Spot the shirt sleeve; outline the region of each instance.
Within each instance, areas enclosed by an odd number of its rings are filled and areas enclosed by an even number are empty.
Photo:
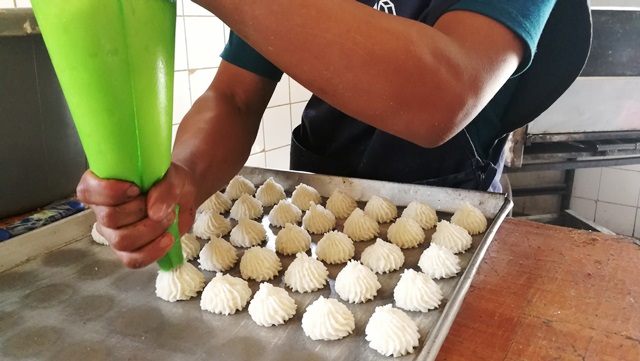
[[[458,10],[470,11],[481,14],[491,18],[503,24],[516,34],[523,42],[526,45],[524,57],[514,75],[518,75],[529,67],[535,55],[537,45],[547,20],[557,0],[460,0],[447,10],[449,11]]]
[[[275,81],[279,81],[283,75],[282,71],[265,58],[231,30],[229,40],[221,54],[221,58],[230,63],[253,73]]]

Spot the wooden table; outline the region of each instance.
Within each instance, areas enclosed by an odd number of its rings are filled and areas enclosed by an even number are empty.
[[[640,360],[640,248],[628,238],[588,232],[512,219],[507,219],[499,231],[490,248],[438,357],[442,361],[460,360],[469,361],[493,360],[534,361],[557,360]]]

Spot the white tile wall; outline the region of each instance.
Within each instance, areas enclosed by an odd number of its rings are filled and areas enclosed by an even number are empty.
[[[179,0],[176,39],[176,66],[174,96],[174,140],[177,126],[191,106],[210,84],[220,63],[219,56],[228,38],[229,28],[206,10],[188,0]],[[309,91],[285,74],[277,86],[266,110],[248,160],[247,165],[288,169],[291,130],[299,124],[304,107],[312,95]]]
[[[615,204],[625,205],[634,207],[638,205],[638,198],[640,194],[640,172],[636,172],[625,170],[609,168],[603,168],[602,171],[600,185],[598,195],[598,200]]]
[[[290,83],[291,95],[291,101],[292,103],[299,102],[305,102],[310,99],[311,95],[312,95],[311,92],[295,81],[296,80],[291,79]]]
[[[176,23],[176,29],[175,62],[174,66],[176,71],[181,70],[186,70],[189,68],[187,60],[187,52],[186,41],[185,26],[184,17],[178,17]]]
[[[265,123],[261,122],[256,138],[252,147],[251,154],[254,155],[258,153],[264,153],[265,151],[264,127],[264,124]]]
[[[176,77],[174,95],[174,124],[178,124],[188,109],[207,88],[214,77],[221,60],[219,56],[228,38],[229,28],[206,10],[188,0],[178,0],[178,16],[176,40]],[[310,92],[285,74],[277,86],[266,110],[248,160],[247,165],[288,169],[291,129],[299,124],[304,106],[311,96]]]
[[[189,78],[189,73],[185,70],[186,71],[178,71],[174,73],[174,99],[173,120],[173,124],[179,124],[182,119],[190,108],[192,103],[191,102]]]
[[[187,48],[188,62],[190,69],[196,69],[216,67],[220,65],[220,59],[219,55],[223,49],[225,44],[224,35],[224,29],[222,21],[212,16],[196,16],[192,17],[184,17]]]
[[[283,169],[289,169],[289,160],[290,146],[286,146],[284,147],[268,151],[265,153],[266,159],[266,167],[270,168]]]
[[[204,69],[190,70],[189,73],[191,92],[191,98],[193,103],[207,90],[216,74],[218,68],[213,68],[209,69]]]
[[[183,3],[184,15],[187,16],[213,16],[210,12],[198,5],[189,0],[184,0]]]
[[[581,216],[591,221],[595,221],[596,205],[596,201],[594,200],[585,199],[576,197],[571,198],[570,208],[575,211]]]
[[[617,233],[629,236],[640,237],[640,165],[632,165],[608,168],[581,169],[576,172],[570,208],[579,214]]]
[[[589,168],[587,169],[580,169],[576,170],[573,188],[573,196],[578,197],[590,199],[598,199],[596,198],[590,198],[598,194],[599,187],[601,174],[601,168]]]
[[[268,151],[285,146],[290,144],[291,128],[291,116],[290,105],[277,106],[279,107],[268,108],[265,112],[263,117],[264,131],[265,149]]]
[[[595,222],[608,228],[617,233],[625,235],[632,235],[633,233],[637,210],[638,208],[603,202],[598,202],[596,212]]]
[[[266,167],[265,156],[265,152],[260,152],[262,153],[255,154],[250,156],[245,164],[249,166],[258,167]]]
[[[268,105],[268,107],[272,107],[291,103],[290,102],[290,97],[289,76],[284,75],[281,80],[276,87]]]
[[[14,0],[0,0],[0,9],[11,8],[15,8],[15,4]]]
[[[291,125],[292,129],[294,129],[299,125],[301,124],[302,114],[306,105],[306,101],[303,102],[291,104]]]

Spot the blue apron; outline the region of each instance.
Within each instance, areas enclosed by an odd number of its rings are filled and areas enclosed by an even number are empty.
[[[458,188],[500,191],[495,187],[504,163],[503,150],[509,133],[533,120],[551,105],[576,80],[586,61],[591,41],[591,20],[587,0],[558,0],[542,33],[536,54],[530,67],[516,79],[511,79],[514,89],[501,120],[502,128],[493,145],[484,157],[479,156],[466,130],[460,132],[441,146],[434,148],[424,148],[359,121],[334,108],[316,96],[312,96],[304,111],[301,125],[294,129],[292,136],[290,164],[291,169],[333,175]],[[404,9],[404,11],[421,11],[420,21],[431,26],[456,0],[434,0],[424,9]],[[386,8],[386,12],[402,10]],[[386,5],[384,0],[378,4]]]

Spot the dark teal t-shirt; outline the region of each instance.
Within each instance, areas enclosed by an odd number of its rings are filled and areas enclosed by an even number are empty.
[[[480,157],[486,157],[489,150],[500,135],[501,117],[517,83],[517,75],[526,70],[535,55],[535,51],[542,31],[556,0],[460,0],[446,11],[462,10],[480,13],[503,24],[513,31],[522,41],[525,46],[525,54],[522,62],[513,77],[471,123],[465,128]],[[226,61],[261,76],[279,81],[283,72],[270,62],[234,33],[232,31],[230,38],[221,56]],[[362,3],[391,14],[415,20],[419,20],[431,2],[423,0],[358,0]],[[323,129],[314,118],[315,124],[308,124],[307,129],[322,136],[323,131],[335,134],[336,130],[330,118],[326,120],[327,129]],[[324,106],[309,112],[305,111],[302,122],[311,123],[311,119],[305,119],[307,114],[321,118],[320,112]],[[349,139],[335,140],[349,143]],[[332,156],[328,150],[323,156]],[[324,138],[329,139],[330,135],[326,134]],[[340,149],[339,144],[335,148]]]

